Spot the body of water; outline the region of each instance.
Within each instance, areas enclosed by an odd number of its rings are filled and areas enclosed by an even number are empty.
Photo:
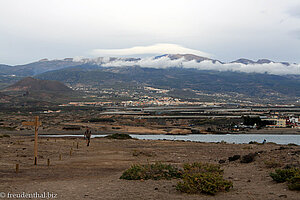
[[[262,143],[264,139],[268,142],[273,142],[279,144],[286,144],[293,143],[299,145],[300,145],[300,135],[273,135],[265,134],[267,135],[257,134],[238,134],[216,135],[209,134],[205,135],[201,134],[181,135],[133,135],[132,133],[131,137],[139,139],[148,140],[182,140],[186,141],[209,142],[219,142],[224,141],[228,143],[234,143],[238,144],[243,143],[248,143],[251,141],[255,141],[261,143]],[[40,135],[43,137],[83,137],[83,135]],[[104,137],[107,135],[92,135],[92,138],[99,137]]]

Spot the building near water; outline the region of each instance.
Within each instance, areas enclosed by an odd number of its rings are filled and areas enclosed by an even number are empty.
[[[265,118],[267,119],[262,119],[262,121],[268,121],[269,125],[266,125],[266,127],[277,128],[285,128],[286,126],[286,119],[272,118]]]

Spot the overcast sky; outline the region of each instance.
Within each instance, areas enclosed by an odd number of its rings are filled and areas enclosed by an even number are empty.
[[[23,64],[45,58],[51,59],[80,56],[84,57],[107,56],[133,56],[154,55],[166,53],[191,53],[207,56],[227,62],[240,58],[247,58],[256,60],[260,58],[266,58],[278,61],[300,62],[300,0],[146,0],[38,0],[0,0],[0,63],[7,64]]]

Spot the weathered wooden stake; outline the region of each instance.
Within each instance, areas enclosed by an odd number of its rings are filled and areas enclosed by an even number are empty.
[[[62,155],[60,154],[59,156],[59,160],[62,160]]]
[[[77,141],[77,149],[79,149],[79,143]]]
[[[16,173],[19,173],[19,164],[16,164]]]
[[[50,166],[50,159],[47,159],[47,165]]]
[[[35,133],[34,148],[34,165],[37,165],[37,161],[38,145],[38,128],[41,124],[40,120],[39,122],[39,118],[37,115],[35,118],[35,121],[31,122],[22,122],[22,125],[29,126],[34,126],[35,128]]]
[[[70,156],[72,156],[72,147],[70,150]]]

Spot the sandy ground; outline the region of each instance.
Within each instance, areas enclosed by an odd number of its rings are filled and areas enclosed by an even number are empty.
[[[278,184],[272,181],[268,174],[275,169],[266,168],[264,161],[272,159],[283,164],[295,164],[300,166],[300,147],[271,144],[262,145],[250,144],[225,144],[172,141],[119,140],[113,140],[102,138],[92,139],[91,146],[87,147],[84,139],[72,138],[39,138],[39,151],[38,166],[33,166],[33,136],[12,136],[8,138],[0,138],[0,192],[9,193],[41,193],[46,192],[57,194],[56,199],[76,200],[84,199],[201,199],[279,199],[300,200],[300,192],[288,190],[286,183]],[[180,194],[175,188],[177,180],[165,180],[155,181],[151,180],[141,181],[131,181],[119,179],[123,171],[135,163],[145,164],[159,161],[180,166],[184,163],[201,162],[218,163],[220,159],[226,159],[225,163],[221,165],[224,170],[224,178],[233,181],[234,188],[228,192],[221,192],[214,196]],[[253,152],[261,152],[252,163],[244,164],[237,161],[229,162],[228,157],[237,154],[243,155]],[[16,163],[20,165],[19,173],[14,172]],[[47,159],[50,159],[50,166],[47,166]],[[61,153],[62,160],[59,159]]]

